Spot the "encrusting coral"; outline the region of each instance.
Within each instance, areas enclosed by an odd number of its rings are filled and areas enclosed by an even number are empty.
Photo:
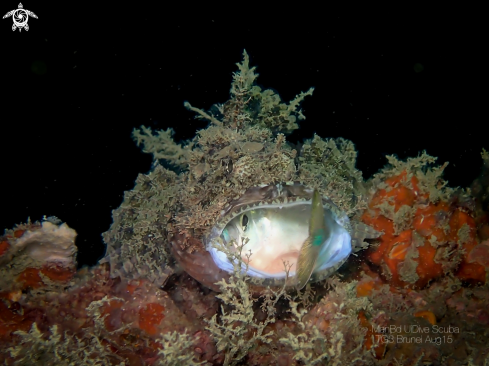
[[[44,218],[43,223],[32,223],[22,224],[11,230],[7,230],[4,236],[0,240],[0,291],[18,291],[28,286],[32,288],[49,287],[55,287],[62,283],[69,281],[73,276],[76,270],[76,257],[77,249],[75,245],[76,232],[65,224],[57,225],[61,222],[55,217]]]
[[[486,272],[483,265],[468,260],[469,255],[477,243],[475,218],[473,214],[475,202],[466,192],[446,187],[446,182],[442,180],[441,175],[445,165],[439,168],[429,168],[429,164],[433,163],[435,159],[424,153],[420,157],[401,162],[389,156],[390,166],[375,176],[371,183],[377,189],[363,217],[364,221],[384,232],[378,247],[371,248],[367,257],[370,262],[381,267],[383,276],[398,286],[414,285],[418,287],[424,287],[432,280],[448,274],[457,275],[461,280],[485,283]]]
[[[484,169],[468,190],[449,188],[441,176],[445,165],[433,167],[435,159],[425,153],[404,162],[389,156],[387,166],[366,183],[355,166],[356,154],[353,143],[344,139],[325,139],[315,135],[297,151],[286,140],[286,135],[298,128],[298,122],[305,118],[298,105],[312,90],[300,94],[291,102],[283,103],[277,93],[254,86],[257,75],[246,54],[233,77],[230,100],[205,112],[186,102],[184,106],[211,123],[183,146],[172,140],[172,130],[154,132],[144,126],[133,132],[134,140],[156,159],[151,173],[139,175],[133,190],[125,193],[123,204],[113,212],[114,223],[104,237],[108,249],[105,257],[96,267],[75,272],[75,232],[55,218],[19,225],[0,238],[0,362],[9,365],[341,365],[481,365],[489,363],[489,303],[487,275],[489,244],[487,197],[489,156],[483,151]],[[221,218],[244,207],[260,208],[256,201],[273,200],[278,207],[285,202],[310,199],[314,190],[321,194],[325,211],[352,233],[352,254],[331,278],[316,278],[299,291],[287,287],[287,282],[258,283],[247,273],[255,254],[247,251],[246,241],[234,246],[220,239],[213,243],[233,265],[230,273],[208,265],[209,255],[204,242]],[[287,279],[291,271],[290,263],[283,263]],[[376,236],[383,235],[367,244],[363,239]]]

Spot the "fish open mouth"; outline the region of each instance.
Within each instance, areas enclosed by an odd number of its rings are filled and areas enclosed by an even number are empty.
[[[272,259],[265,262],[259,259],[254,260],[252,255],[249,262],[247,257],[243,255],[242,258],[245,264],[252,265],[256,269],[272,274],[277,274],[283,272],[286,267],[289,271],[289,276],[294,276],[299,255],[299,250],[289,251],[290,252],[283,253],[276,257]]]

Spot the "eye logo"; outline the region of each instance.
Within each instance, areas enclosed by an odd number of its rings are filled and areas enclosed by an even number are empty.
[[[13,23],[12,30],[14,31],[18,28],[20,32],[23,27],[27,32],[29,29],[29,27],[27,23],[28,21],[29,16],[30,16],[37,19],[39,17],[32,12],[23,8],[23,4],[19,3],[18,8],[11,11],[4,15],[3,18],[4,19],[8,17],[12,16],[14,25]]]

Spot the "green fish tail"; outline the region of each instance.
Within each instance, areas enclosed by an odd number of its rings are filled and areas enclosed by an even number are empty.
[[[318,191],[314,189],[311,211],[311,217],[309,227],[309,236],[303,244],[300,250],[296,271],[296,280],[295,284],[298,291],[302,289],[308,282],[314,270],[321,248],[325,241],[327,231],[325,226],[324,207],[323,209],[322,199]]]

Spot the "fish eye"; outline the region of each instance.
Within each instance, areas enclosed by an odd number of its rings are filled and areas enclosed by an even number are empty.
[[[242,217],[242,226],[244,231],[246,231],[248,222],[248,217],[245,213]]]

